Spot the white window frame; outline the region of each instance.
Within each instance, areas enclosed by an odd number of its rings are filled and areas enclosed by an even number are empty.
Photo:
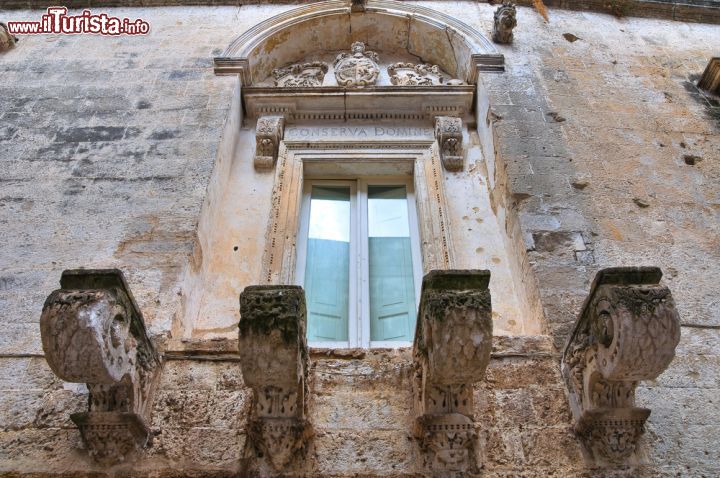
[[[399,348],[412,346],[412,341],[371,341],[369,309],[369,301],[368,200],[368,186],[383,185],[394,185],[405,186],[406,190],[410,235],[411,253],[413,264],[413,280],[415,295],[416,315],[419,304],[423,269],[420,243],[418,217],[414,189],[413,178],[406,176],[369,176],[349,179],[307,179],[303,181],[302,202],[300,211],[295,278],[296,285],[304,286],[310,211],[310,195],[314,185],[327,186],[350,187],[351,198],[349,282],[348,341],[310,341],[308,346],[318,348]]]

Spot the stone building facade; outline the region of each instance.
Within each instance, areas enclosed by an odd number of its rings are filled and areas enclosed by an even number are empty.
[[[23,35],[0,56],[0,219],[6,243],[0,254],[0,474],[4,476],[271,476],[374,477],[719,476],[720,305],[711,286],[720,276],[720,109],[717,93],[696,86],[720,43],[718,25],[551,9],[549,23],[529,7],[503,10],[481,2],[329,1],[294,5],[102,7],[113,16],[145,19],[152,30],[143,36]],[[42,10],[0,10],[4,22],[38,19]],[[712,1],[706,7],[708,23],[717,18]]]

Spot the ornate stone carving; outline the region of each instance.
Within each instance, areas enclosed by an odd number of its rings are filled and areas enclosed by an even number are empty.
[[[513,39],[513,29],[517,26],[516,13],[516,7],[511,3],[506,1],[494,12],[494,23],[492,35],[493,40],[497,43],[506,44],[512,43]]]
[[[19,40],[15,37],[9,32],[5,23],[0,22],[0,52],[8,50],[14,47],[15,43]]]
[[[366,0],[351,0],[351,12],[354,13],[364,13],[366,10]]]
[[[379,58],[378,54],[374,52],[365,50],[365,44],[362,42],[354,42],[351,47],[351,53],[342,53],[338,55],[334,63],[335,75],[338,85],[352,87],[361,87],[374,85],[378,77],[380,71],[378,66]]]
[[[483,379],[490,357],[492,342],[491,298],[488,288],[490,273],[486,271],[435,270],[424,277],[413,352],[415,372],[414,381],[415,435],[418,439],[421,452],[422,472],[438,477],[465,477],[478,472],[475,450],[477,436],[473,419],[473,384]]]
[[[307,372],[306,317],[304,293],[300,286],[249,286],[240,294],[239,350],[244,381],[255,393],[249,428],[249,445],[255,449],[258,457],[264,457],[277,473],[281,472],[296,455],[302,455],[313,433],[310,425],[306,419]]]
[[[256,169],[269,169],[273,168],[277,160],[278,151],[280,142],[283,138],[284,132],[284,118],[281,116],[263,116],[257,119],[256,132],[256,150],[254,158],[254,165]]]
[[[273,70],[273,75],[275,79],[275,86],[286,87],[316,87],[322,85],[324,77],[328,70],[328,63],[317,61],[314,62],[294,64],[281,68]]]
[[[403,63],[397,63],[390,65],[387,69],[392,85],[405,86],[428,86],[437,85],[445,83],[445,78],[438,65]]]
[[[89,391],[89,411],[71,415],[71,419],[79,428],[84,442],[91,456],[101,463],[112,464],[123,461],[127,456],[146,445],[150,437],[149,423],[152,399],[161,360],[146,332],[142,315],[121,272],[117,270],[67,270],[62,273],[61,288],[51,293],[45,303],[40,321],[42,343],[46,359],[53,372],[64,381],[86,383]]]
[[[440,150],[441,158],[444,168],[449,171],[462,171],[464,163],[463,149],[462,144],[463,139],[462,132],[462,121],[460,118],[445,116],[439,116],[435,118],[435,134]]]
[[[638,381],[654,379],[669,366],[680,337],[680,321],[670,290],[659,283],[662,274],[660,269],[652,267],[620,267],[601,270],[596,276],[572,334],[563,354],[562,372],[570,393],[570,402],[575,420],[575,429],[585,448],[587,459],[594,464],[613,464],[636,461],[637,441],[644,432],[644,424],[651,410],[635,407],[635,389]]]

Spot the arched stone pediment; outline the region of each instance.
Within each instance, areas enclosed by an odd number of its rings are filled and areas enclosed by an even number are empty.
[[[416,62],[437,65],[454,78],[473,84],[477,81],[478,71],[502,71],[504,60],[490,41],[474,29],[452,17],[428,8],[390,0],[369,0],[363,13],[351,13],[350,1],[331,0],[302,6],[273,17],[248,30],[232,42],[221,57],[215,57],[215,72],[219,75],[239,75],[243,86],[256,85],[272,75],[273,70],[306,60],[320,53],[348,51],[353,42],[363,42],[368,50],[413,58]]]

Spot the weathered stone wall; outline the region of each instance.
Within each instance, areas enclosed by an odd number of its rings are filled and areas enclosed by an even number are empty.
[[[558,366],[559,352],[596,270],[606,266],[650,264],[662,266],[684,323],[678,355],[666,374],[638,389],[638,403],[653,409],[645,440],[653,466],[605,472],[609,476],[714,476],[720,474],[717,457],[720,374],[720,306],[713,294],[720,261],[718,106],[691,86],[720,42],[718,27],[555,11],[548,25],[531,9],[519,8],[514,45],[499,48],[506,55],[507,73],[483,77],[496,118],[496,158],[493,196],[515,241],[526,244],[548,326],[548,338],[506,339],[499,343],[486,380],[476,387],[477,421],[482,444],[479,458],[489,476],[599,476],[603,473],[585,468],[570,427],[570,415]],[[86,407],[84,388],[62,383],[52,375],[41,355],[38,321],[44,298],[55,288],[62,269],[78,267],[122,267],[155,337],[164,338],[179,313],[182,274],[196,245],[196,230],[212,171],[232,147],[219,142],[235,93],[232,79],[212,77],[210,59],[242,31],[289,6],[125,9],[121,16],[148,18],[153,32],[148,37],[23,37],[15,49],[0,56],[0,217],[5,239],[0,258],[0,473],[75,475],[94,472],[125,476],[231,476],[241,470],[249,395],[232,352],[234,343],[216,344],[223,352],[177,353],[166,363],[154,413],[155,444],[140,461],[111,470],[96,469],[80,449],[79,434],[67,416]],[[353,359],[312,355],[310,411],[318,432],[308,466],[321,476],[400,476],[413,474],[413,442],[409,439],[410,413],[409,352],[373,352]],[[457,17],[486,33],[491,29],[492,7],[471,2],[422,2]],[[39,12],[13,11],[2,19],[33,20]],[[564,32],[580,38],[569,42]]]

